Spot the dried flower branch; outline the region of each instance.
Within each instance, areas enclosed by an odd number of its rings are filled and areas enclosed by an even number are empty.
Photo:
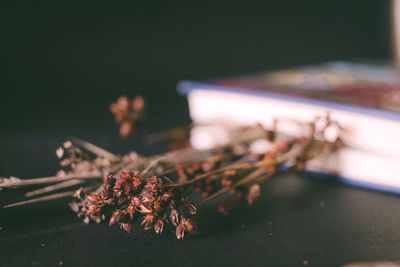
[[[201,204],[215,198],[221,198],[218,211],[226,216],[233,207],[232,195],[236,201],[247,201],[250,206],[261,196],[260,184],[276,177],[285,172],[303,172],[309,160],[321,155],[325,155],[343,146],[340,136],[342,128],[328,116],[317,117],[314,121],[307,123],[294,122],[304,129],[304,134],[299,136],[286,136],[277,131],[279,120],[274,121],[272,129],[266,129],[260,125],[253,127],[242,127],[233,129],[227,142],[205,150],[197,150],[186,147],[161,155],[144,157],[132,152],[124,156],[118,156],[90,143],[76,138],[72,138],[55,151],[63,169],[56,176],[25,180],[13,177],[0,179],[0,188],[18,187],[39,184],[52,184],[43,188],[29,192],[25,195],[32,196],[50,192],[83,183],[88,184],[77,191],[63,192],[4,206],[10,207],[45,201],[74,195],[76,199],[69,206],[87,223],[91,221],[99,222],[107,220],[110,226],[119,225],[123,230],[130,232],[135,221],[140,221],[145,230],[153,229],[158,235],[167,227],[174,227],[176,238],[183,239],[185,233],[197,233],[197,226],[191,217],[196,214],[196,206],[187,200],[193,190],[202,196]],[[142,121],[145,104],[142,98],[138,97],[131,101],[121,96],[110,108],[114,114],[117,122],[121,123],[121,136],[126,137]],[[149,139],[155,141],[170,136],[183,138],[192,126],[154,135]],[[268,149],[264,151],[255,151],[251,148],[260,140],[268,143]],[[95,157],[88,156],[91,152]]]
[[[116,103],[111,103],[110,110],[114,115],[117,123],[121,124],[120,131],[120,135],[123,139],[130,135],[134,131],[139,129],[144,120],[144,110],[146,105],[144,99],[140,96],[136,96],[133,100],[129,100],[126,96],[122,96],[117,99]]]

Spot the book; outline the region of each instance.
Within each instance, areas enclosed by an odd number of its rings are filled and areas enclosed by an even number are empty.
[[[312,121],[317,116],[324,116],[328,113],[331,118],[340,123],[345,130],[343,139],[348,148],[328,159],[311,161],[307,169],[314,173],[321,173],[333,176],[345,183],[396,193],[400,193],[400,78],[398,71],[393,66],[355,63],[334,62],[316,66],[309,66],[293,69],[205,81],[183,81],[178,84],[178,91],[188,97],[190,115],[194,122],[200,124],[215,124],[220,122],[247,125],[262,124],[269,128],[274,119]],[[278,123],[278,131],[287,134],[297,134],[298,129],[291,123]],[[193,140],[194,146],[202,146],[207,138],[199,138],[200,133]],[[213,133],[214,139],[219,133]]]

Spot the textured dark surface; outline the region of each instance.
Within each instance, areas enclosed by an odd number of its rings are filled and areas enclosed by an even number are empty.
[[[179,266],[183,265],[204,266],[303,266],[303,261],[308,260],[309,266],[336,266],[353,261],[366,260],[394,260],[399,258],[400,240],[399,224],[400,220],[400,199],[397,197],[305,178],[293,177],[284,177],[263,186],[261,200],[251,207],[244,205],[238,206],[227,218],[217,214],[215,203],[210,203],[199,209],[198,219],[200,234],[189,236],[184,241],[178,241],[168,227],[160,237],[152,231],[143,231],[141,225],[136,225],[129,235],[116,227],[110,228],[105,224],[84,225],[67,206],[68,200],[58,200],[53,202],[2,210],[0,214],[0,225],[4,227],[0,232],[1,265],[8,266],[31,265],[54,265],[62,264],[69,266],[83,265],[114,266]],[[54,168],[53,149],[57,140],[36,136],[10,140],[7,145],[1,142],[2,148],[11,148],[25,159],[24,163],[13,158],[0,157],[2,164],[15,165],[1,169],[22,173],[34,173],[41,170],[43,174],[50,174],[49,169]],[[0,203],[8,203],[22,195],[22,190],[0,192]],[[41,155],[38,160],[38,150]]]
[[[257,3],[216,2],[147,4],[142,1],[129,7],[111,8],[107,7],[71,8],[30,5],[1,8],[0,77],[0,175],[27,178],[54,174],[58,167],[54,151],[66,136],[73,135],[100,145],[113,152],[124,153],[133,150],[149,155],[163,150],[162,146],[147,147],[138,139],[119,140],[116,127],[108,110],[109,103],[122,93],[130,95],[141,93],[149,100],[149,115],[159,119],[167,125],[180,125],[189,121],[185,99],[175,95],[175,85],[181,79],[200,79],[341,59],[346,60],[359,58],[388,59],[390,52],[388,33],[388,1],[323,1],[268,3],[264,1]],[[309,266],[336,266],[353,261],[368,260],[398,260],[400,245],[400,201],[399,197],[309,179],[286,177],[263,186],[261,200],[254,207],[238,206],[228,218],[217,215],[214,202],[199,209],[199,234],[178,242],[168,228],[160,237],[136,227],[130,235],[105,224],[85,226],[68,208],[66,199],[0,211],[0,262],[4,266],[39,265],[54,266],[60,264],[67,266],[179,266],[183,265],[202,266],[302,266],[306,260]],[[24,191],[1,190],[0,205],[20,199]]]

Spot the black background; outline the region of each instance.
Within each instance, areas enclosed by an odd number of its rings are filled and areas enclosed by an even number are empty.
[[[139,138],[119,139],[116,126],[108,110],[109,103],[122,94],[130,96],[141,94],[147,99],[149,116],[159,119],[172,126],[189,122],[186,100],[175,92],[175,84],[182,79],[203,79],[336,60],[368,59],[387,60],[391,58],[389,1],[181,1],[136,1],[127,6],[56,6],[34,3],[0,7],[0,173],[5,176],[34,177],[54,174],[58,167],[53,151],[66,136],[73,135],[97,143],[116,153],[124,153],[134,149],[145,155],[162,151],[162,146],[146,147]],[[220,265],[301,266],[306,259],[310,266],[335,266],[357,260],[396,260],[400,246],[398,201],[396,197],[318,181],[285,177],[263,188],[263,199],[253,208],[240,207],[227,218],[217,215],[213,203],[200,209],[199,221],[201,233],[182,242],[175,240],[172,234],[165,233],[161,236],[135,229],[130,235],[103,225],[84,226],[69,210],[65,200],[0,211],[0,222],[0,263],[4,265],[98,265]],[[12,192],[4,190],[0,192],[1,205],[22,197],[22,190]]]

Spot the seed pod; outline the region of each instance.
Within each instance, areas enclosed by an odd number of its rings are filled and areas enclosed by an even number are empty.
[[[260,186],[258,184],[254,184],[250,187],[247,199],[250,206],[251,205],[252,205],[256,199],[260,196]]]
[[[126,211],[129,216],[132,221],[134,216],[134,215],[136,211],[136,210],[135,206],[131,205],[127,207],[126,210]]]
[[[163,230],[164,226],[164,222],[162,220],[158,220],[154,225],[155,232],[158,234],[160,234]]]
[[[142,183],[142,180],[139,178],[134,178],[133,181],[133,186],[135,189],[139,188]]]
[[[94,205],[92,207],[91,205],[86,213],[86,216],[91,217],[96,217],[101,215],[102,213],[102,208]]]
[[[165,202],[169,201],[172,197],[172,193],[164,193],[161,198],[164,202]]]
[[[173,225],[177,226],[179,221],[179,215],[177,211],[178,210],[173,209],[170,214],[170,220]]]
[[[133,197],[131,201],[134,206],[138,207],[142,206],[142,202],[141,201],[138,197]]]
[[[181,239],[185,238],[184,237],[185,227],[183,223],[179,224],[176,228],[176,236],[178,240]]]
[[[121,174],[121,178],[125,180],[129,180],[132,179],[133,175],[133,173],[128,171],[123,171]]]
[[[197,213],[197,209],[193,204],[189,202],[185,202],[184,204],[188,210],[190,214],[195,214]]]
[[[93,195],[89,195],[87,198],[87,199],[90,203],[98,205],[103,204],[103,200],[102,199],[99,195],[95,194],[91,194]]]
[[[155,217],[153,214],[148,214],[148,216],[147,214],[141,224],[142,225],[144,225],[144,230],[148,230],[150,229],[152,224]]]
[[[111,226],[115,224],[120,222],[125,216],[125,214],[121,211],[115,211],[111,217],[109,222],[109,226]]]
[[[119,197],[117,203],[119,205],[121,205],[128,201],[128,198],[127,197],[123,195],[124,196]]]
[[[198,232],[197,227],[197,225],[194,221],[190,220],[185,220],[184,223],[186,230],[191,234],[197,234]]]
[[[133,223],[130,222],[126,223],[122,223],[121,226],[122,229],[129,233],[131,232],[132,224]]]
[[[116,181],[116,179],[111,175],[107,175],[104,180],[104,185],[106,186],[113,187]]]
[[[113,190],[109,188],[104,189],[101,193],[101,197],[105,200],[110,199],[113,195]]]
[[[222,187],[227,187],[231,186],[232,182],[232,180],[228,177],[224,177],[221,182]]]

